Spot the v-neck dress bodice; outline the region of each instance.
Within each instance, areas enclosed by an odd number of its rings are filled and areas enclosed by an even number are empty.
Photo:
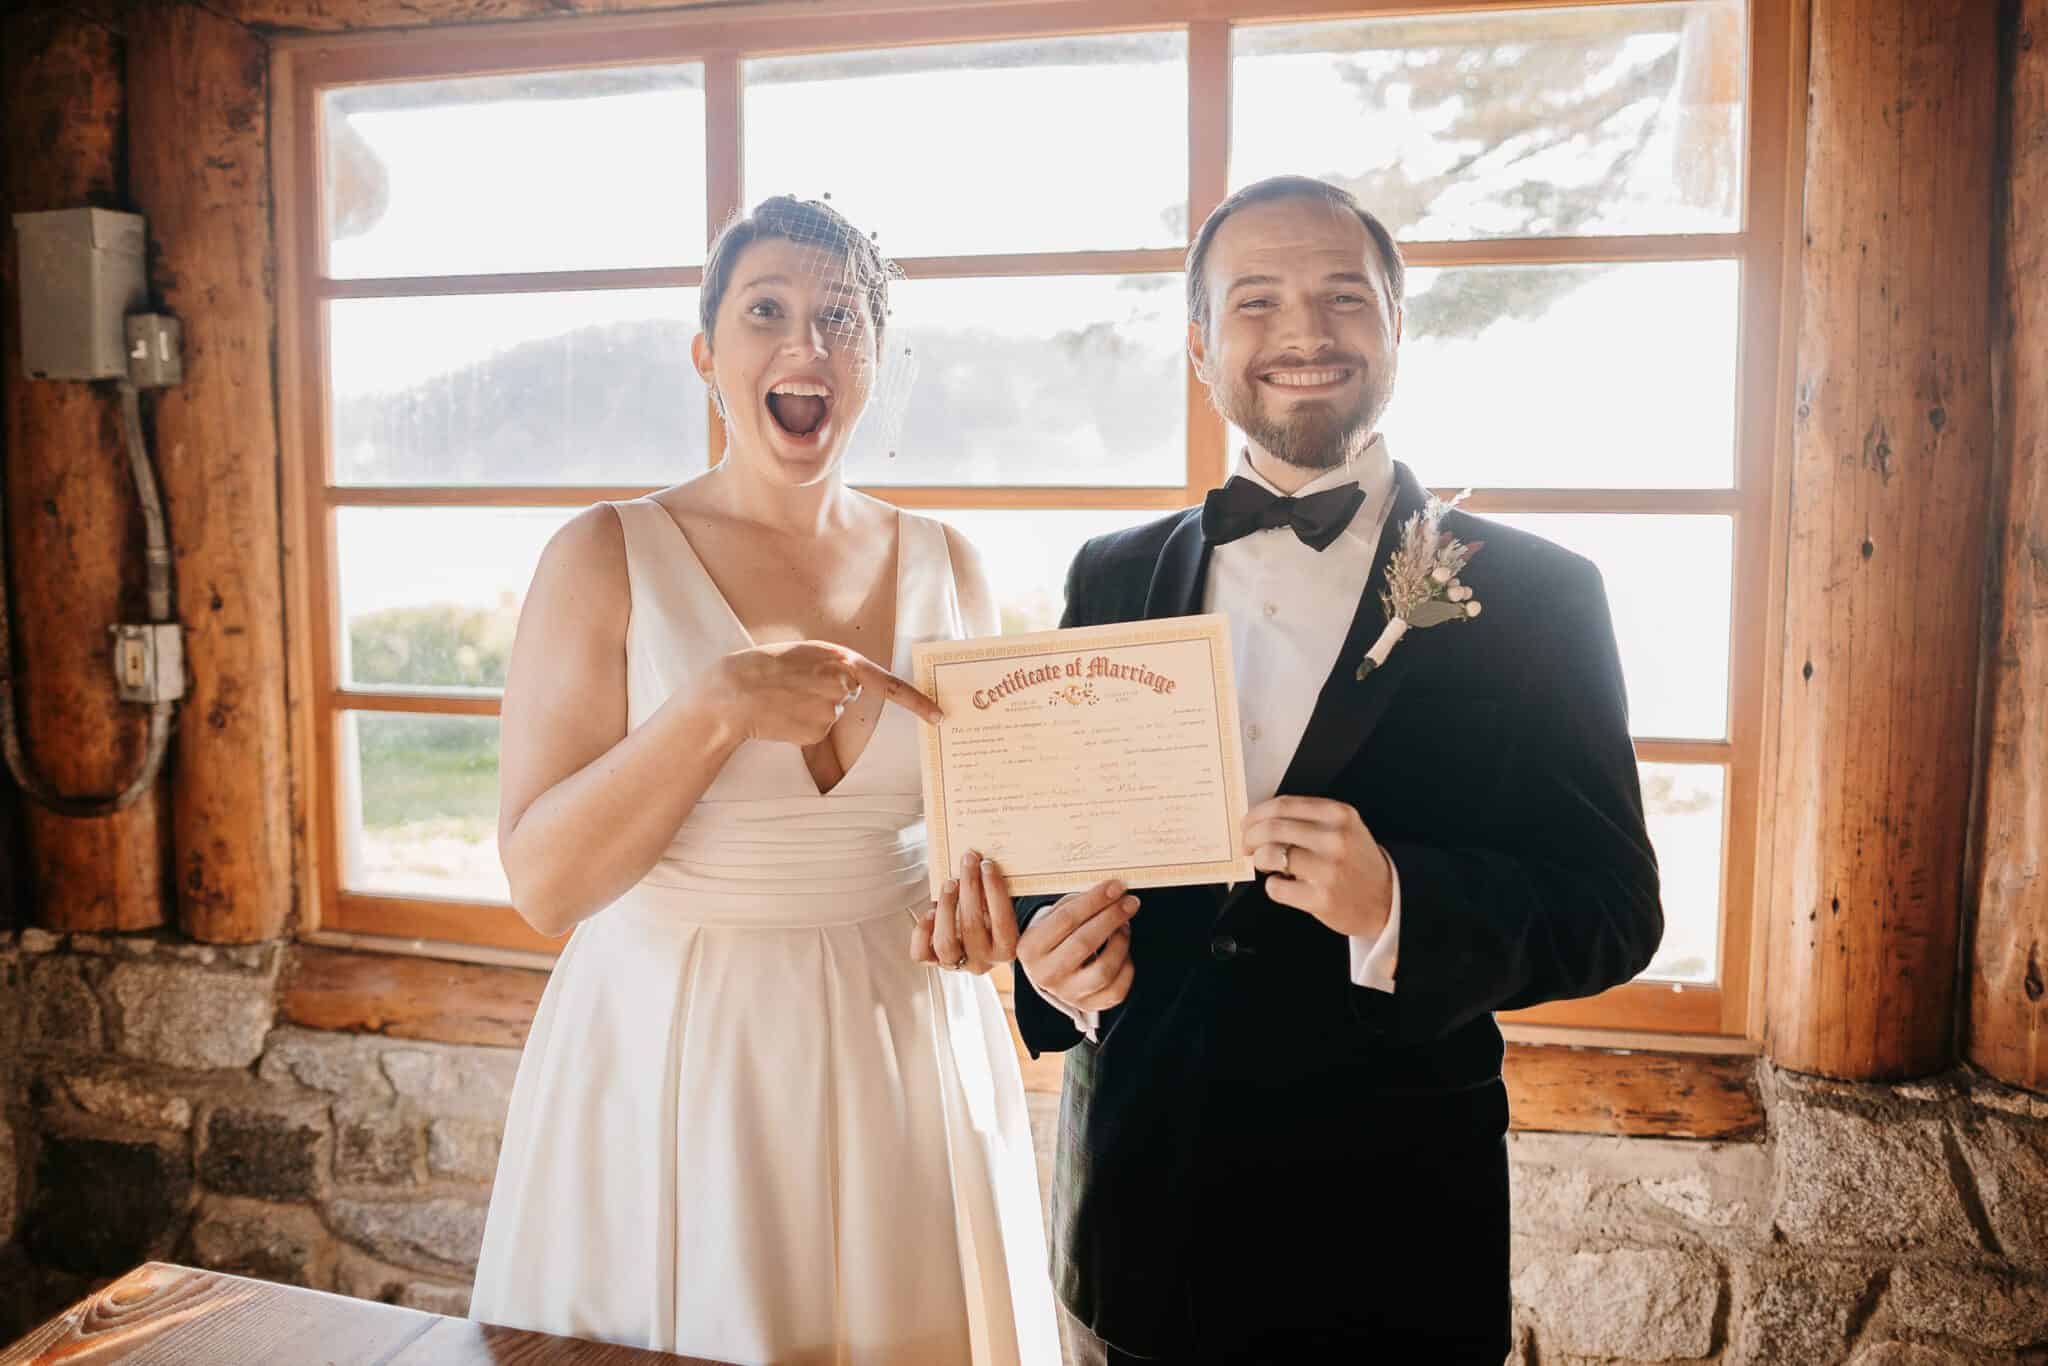
[[[868,741],[837,785],[822,795],[796,745],[752,740],[741,745],[677,831],[662,859],[625,900],[708,923],[755,927],[852,922],[893,912],[906,928],[905,908],[929,904],[916,720],[905,708],[886,705]],[[633,606],[627,636],[629,727],[640,726],[681,686],[725,654],[753,643],[667,509],[648,498],[616,505],[624,527]],[[894,657],[886,667],[906,675],[914,644],[964,635],[943,525],[930,519],[899,513]]]
[[[822,795],[795,745],[748,741],[735,752],[640,883],[577,928],[557,962],[534,1020],[513,1092],[470,1313],[485,1321],[744,1363],[859,1366],[1055,1366],[1060,1359],[1029,1125],[1009,1026],[988,980],[928,969],[908,960],[909,909],[928,904],[916,717],[892,704],[839,784]],[[624,530],[632,601],[626,648],[629,726],[641,726],[673,692],[750,638],[664,507],[646,499],[613,504]],[[939,522],[900,515],[894,671],[904,673],[915,643],[963,633],[950,554]]]

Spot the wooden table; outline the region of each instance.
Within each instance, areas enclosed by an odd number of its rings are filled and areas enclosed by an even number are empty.
[[[498,1327],[378,1303],[167,1264],[147,1263],[86,1299],[0,1353],[0,1366],[121,1362],[139,1366],[479,1366],[489,1363],[562,1363],[566,1366],[726,1366],[703,1359]]]

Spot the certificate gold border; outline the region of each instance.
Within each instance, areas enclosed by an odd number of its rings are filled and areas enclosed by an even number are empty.
[[[1061,667],[1077,652],[1196,641],[1209,648],[1213,711],[1224,782],[1224,825],[1236,841],[1247,807],[1238,704],[1227,619],[1223,614],[1206,614],[995,637],[921,643],[913,648],[913,677],[918,689],[935,698],[938,669],[955,664],[1048,660]],[[1249,881],[1256,875],[1248,853],[1214,861],[1125,867],[1112,866],[1039,872],[1003,870],[1012,895],[1072,892],[1112,877],[1134,888]],[[930,851],[929,874],[933,898],[956,861],[945,805],[944,722],[921,728],[921,772]]]

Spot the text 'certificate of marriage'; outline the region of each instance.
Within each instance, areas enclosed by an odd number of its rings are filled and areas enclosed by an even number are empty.
[[[1224,616],[1206,615],[924,645],[914,649],[915,681],[946,713],[941,725],[924,728],[923,778],[934,895],[967,849],[997,862],[1012,894],[1068,893],[1114,877],[1135,888],[1249,880],[1256,874],[1239,848],[1246,802],[1235,683]]]

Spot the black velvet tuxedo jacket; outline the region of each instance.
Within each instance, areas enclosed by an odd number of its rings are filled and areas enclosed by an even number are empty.
[[[1402,525],[1426,498],[1412,472],[1397,464],[1394,500],[1370,579],[1329,678],[1300,679],[1319,699],[1279,792],[1336,799],[1354,806],[1397,868],[1402,904],[1393,994],[1352,985],[1348,941],[1304,913],[1268,901],[1262,883],[1144,890],[1132,930],[1135,984],[1089,1042],[1017,972],[1016,1021],[1032,1054],[1067,1049],[1051,1231],[1055,1288],[1072,1313],[1122,1351],[1169,1356],[1267,1352],[1276,1343],[1430,1343],[1434,1325],[1477,1315],[1474,1341],[1507,1344],[1505,1102],[1495,1011],[1599,993],[1645,968],[1662,934],[1657,869],[1645,826],[1618,656],[1601,579],[1590,562],[1533,536],[1452,510],[1443,529],[1485,546],[1461,577],[1484,606],[1480,617],[1407,634],[1379,670],[1358,681],[1354,670],[1386,622],[1379,595]],[[1209,558],[1197,508],[1087,543],[1070,569],[1065,625],[1082,626],[1199,613]],[[1026,923],[1050,898],[1019,903]]]

